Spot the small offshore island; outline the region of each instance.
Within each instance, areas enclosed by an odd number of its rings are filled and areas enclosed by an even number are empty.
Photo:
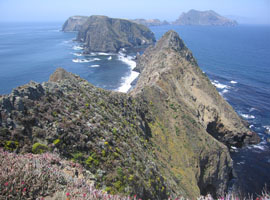
[[[76,16],[68,19],[63,26],[63,31],[78,31],[77,39],[85,48],[85,53],[98,52],[118,52],[123,48],[132,50],[146,48],[143,54],[136,57],[137,66],[134,70],[140,73],[135,87],[127,93],[109,91],[98,88],[76,75],[59,68],[51,75],[49,81],[41,84],[33,82],[15,89],[8,95],[0,96],[0,147],[0,157],[2,174],[0,198],[19,199],[22,195],[26,199],[128,199],[132,195],[136,199],[153,199],[160,200],[181,197],[192,199],[209,194],[216,198],[223,196],[228,190],[228,184],[233,178],[233,168],[230,150],[252,144],[257,144],[260,140],[259,136],[248,128],[248,124],[240,118],[230,105],[226,102],[199,67],[193,55],[176,32],[168,31],[157,43],[152,32],[145,26],[128,20],[111,18],[104,16],[96,16],[86,17]]]

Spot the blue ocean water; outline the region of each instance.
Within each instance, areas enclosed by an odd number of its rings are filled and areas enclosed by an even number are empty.
[[[0,23],[0,94],[5,94],[10,93],[13,88],[27,83],[32,80],[34,81],[41,82],[47,81],[50,75],[54,72],[57,67],[62,67],[71,72],[78,74],[78,75],[99,87],[111,90],[116,90],[128,81],[124,78],[130,76],[131,72],[130,68],[132,64],[131,61],[117,55],[99,55],[77,56],[83,51],[76,42],[72,41],[76,38],[76,33],[65,33],[60,31],[63,23]]]
[[[232,187],[239,187],[243,192],[260,193],[265,184],[270,185],[270,110],[270,26],[240,26],[234,27],[182,26],[168,26],[150,27],[158,39],[167,31],[171,29],[177,31],[187,46],[191,49],[201,68],[208,76],[217,89],[239,114],[250,123],[250,127],[260,135],[263,141],[259,144],[236,150],[232,155],[234,161],[235,175],[238,178],[234,180]],[[130,57],[119,54],[97,54],[83,55],[83,50],[78,43],[73,41],[76,37],[76,33],[64,33],[60,31],[62,23],[10,23],[0,25],[0,94],[6,94],[16,87],[27,83],[31,80],[39,82],[47,81],[49,77],[57,67],[62,67],[81,76],[96,86],[111,90],[126,91],[137,74],[130,70],[135,66]]]

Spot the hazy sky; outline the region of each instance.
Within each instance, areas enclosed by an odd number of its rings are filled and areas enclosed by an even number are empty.
[[[165,19],[169,21],[172,21],[179,17],[180,14],[191,9],[204,10],[209,10],[211,9],[225,16],[231,15],[241,17],[239,20],[248,21],[252,23],[270,24],[270,0],[131,0],[53,0],[0,0],[0,21],[63,21],[73,15],[85,15],[89,16],[94,14],[105,15],[112,17],[127,18],[154,18]]]

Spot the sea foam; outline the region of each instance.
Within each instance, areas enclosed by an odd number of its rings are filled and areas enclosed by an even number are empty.
[[[76,59],[71,60],[76,63],[87,63],[95,61],[97,61],[102,60],[98,58],[88,59],[80,59],[76,58]]]
[[[124,56],[123,52],[118,55],[118,59],[124,63],[130,66],[130,70],[131,70],[129,75],[125,77],[122,78],[122,82],[121,86],[117,89],[117,91],[126,93],[131,87],[131,83],[138,77],[139,73],[132,70],[136,67],[136,62],[132,59],[135,57],[128,56]]]
[[[100,67],[100,65],[92,65],[88,67],[95,68]]]
[[[255,119],[255,116],[253,115],[245,114],[241,114],[242,117],[246,119]]]
[[[220,89],[228,89],[231,88],[227,85],[219,83],[219,81],[215,80],[210,82],[217,88]]]
[[[231,80],[233,81],[230,81],[231,84],[237,84],[238,82]]]
[[[72,49],[75,50],[83,50],[84,48],[80,46],[73,46]]]

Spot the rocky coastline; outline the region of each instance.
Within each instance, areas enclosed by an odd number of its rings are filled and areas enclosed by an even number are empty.
[[[169,31],[153,46],[148,47],[142,55],[138,56],[136,70],[141,73],[133,90],[126,94],[117,92],[103,90],[92,85],[85,80],[60,68],[51,76],[49,81],[41,84],[33,82],[15,89],[8,95],[0,96],[0,147],[6,151],[15,152],[19,154],[30,153],[38,154],[48,152],[52,152],[59,155],[61,159],[67,159],[77,163],[90,173],[95,187],[111,194],[134,195],[143,199],[164,199],[181,196],[193,198],[210,193],[214,197],[221,196],[226,192],[233,173],[232,160],[229,152],[230,148],[240,148],[246,145],[259,143],[259,138],[257,134],[250,131],[228,103],[222,98],[203,72],[199,68],[196,60],[177,33],[173,31]],[[87,20],[89,24],[100,21],[108,24],[109,18],[98,16]],[[47,196],[54,197],[57,192],[48,189]],[[111,20],[112,24],[122,24],[121,20]],[[67,188],[66,183],[58,183],[60,188]],[[39,198],[40,193],[33,193],[35,198]],[[123,21],[124,25],[130,25],[130,22]]]

